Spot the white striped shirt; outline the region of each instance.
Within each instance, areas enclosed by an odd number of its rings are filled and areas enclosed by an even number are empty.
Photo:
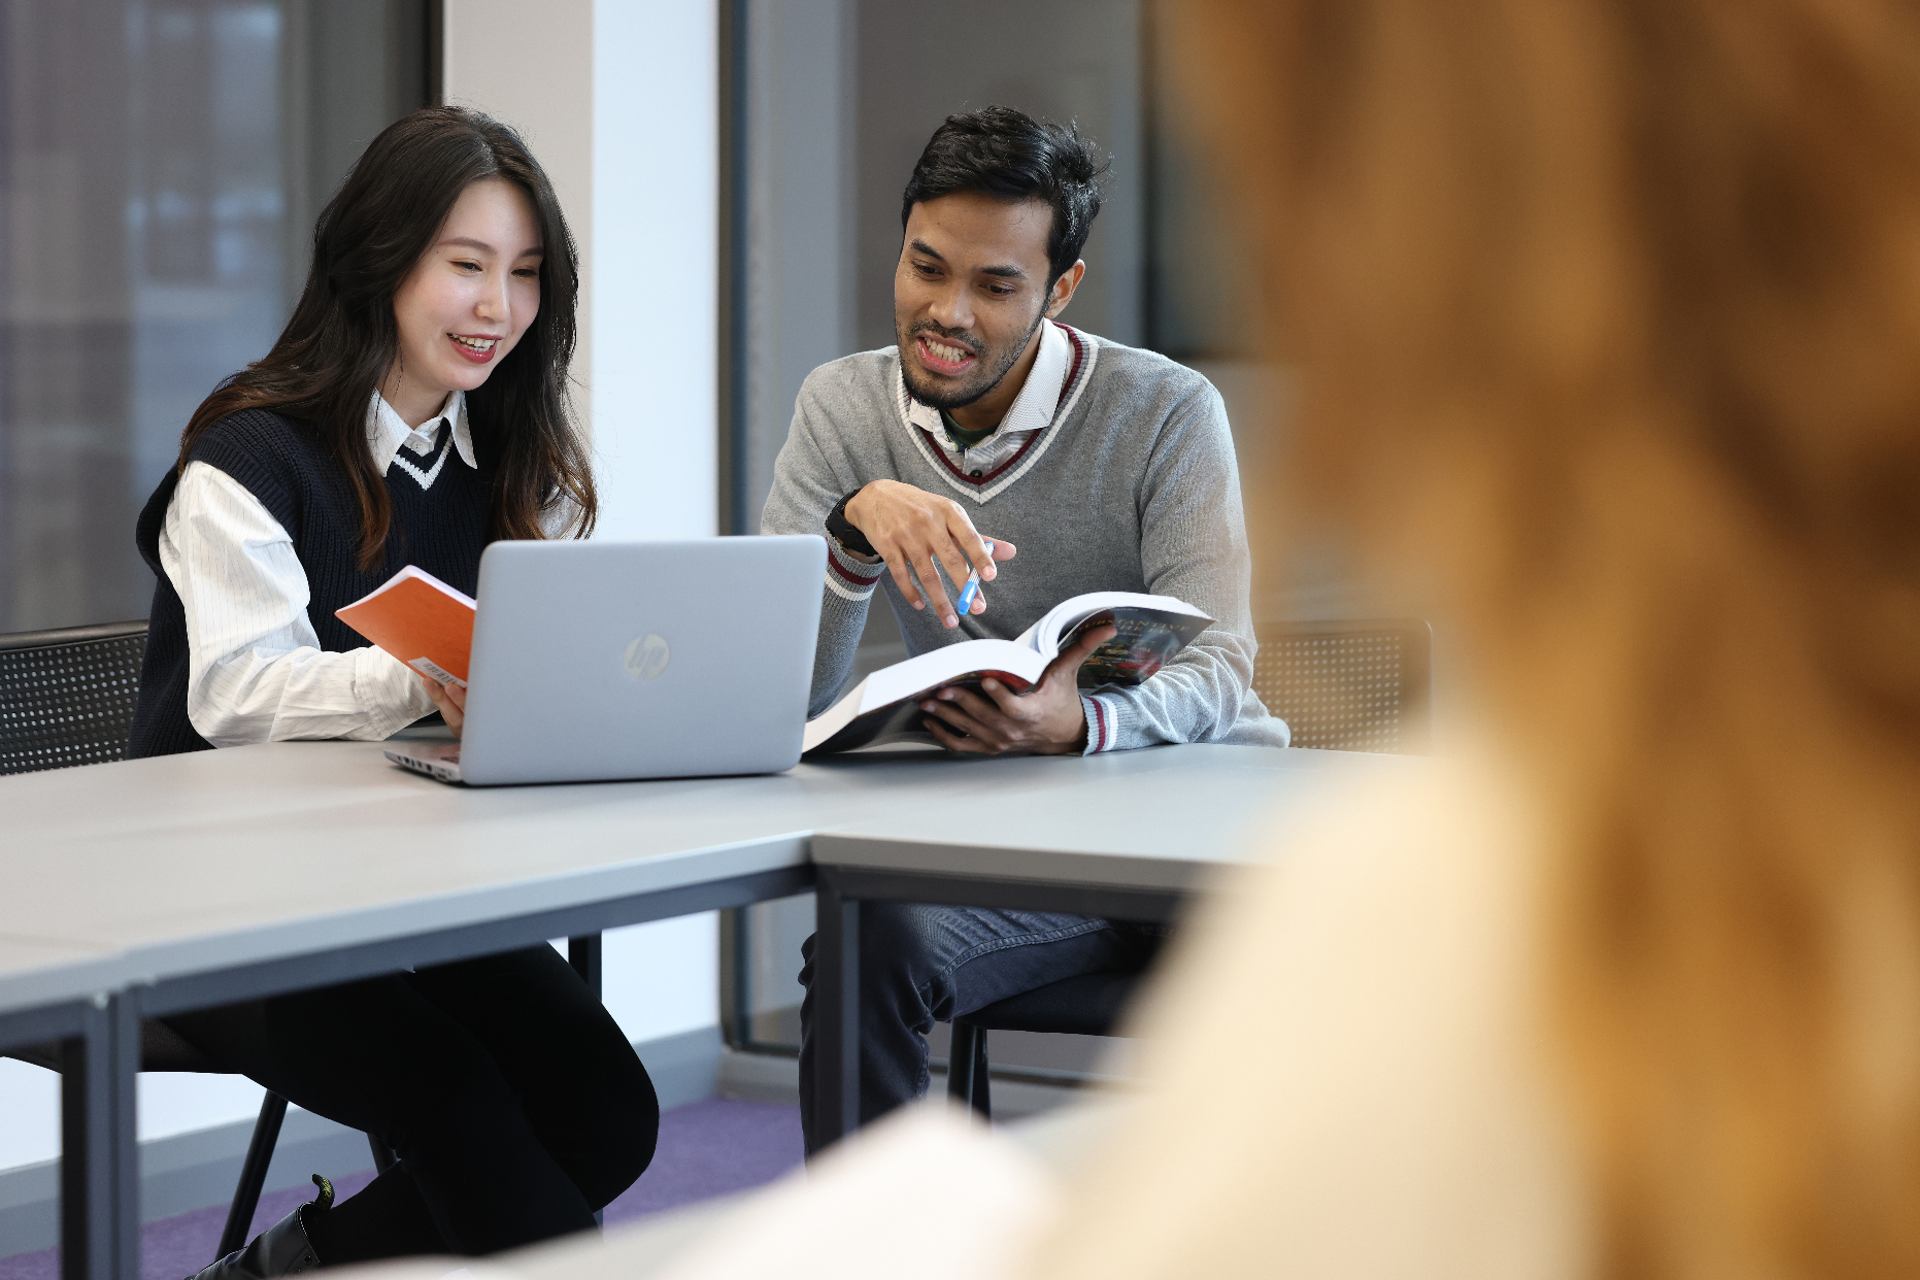
[[[307,612],[311,589],[288,532],[252,493],[226,473],[204,462],[185,467],[167,512],[158,543],[160,564],[183,604],[189,647],[187,714],[196,732],[217,747],[278,740],[326,738],[382,739],[434,710],[413,672],[380,649],[371,646],[341,653],[323,651]],[[368,446],[377,469],[400,468],[427,490],[453,456],[470,468],[476,463],[462,392],[454,390],[436,416],[413,429],[376,392],[369,405],[366,426]],[[451,423],[451,445],[440,441]]]

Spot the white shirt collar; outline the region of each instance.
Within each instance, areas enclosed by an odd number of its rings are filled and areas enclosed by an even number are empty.
[[[438,413],[417,429],[408,425],[377,390],[373,393],[368,409],[366,425],[368,444],[374,467],[384,474],[405,446],[418,455],[428,452],[441,421],[451,422],[454,450],[468,467],[477,466],[462,390],[451,391]]]
[[[995,437],[1043,429],[1051,423],[1057,410],[1071,363],[1071,343],[1063,328],[1051,320],[1043,320],[1039,349],[1025,382],[995,433]],[[939,411],[904,392],[904,378],[902,374],[907,426],[924,429],[938,441],[945,441],[945,429]]]

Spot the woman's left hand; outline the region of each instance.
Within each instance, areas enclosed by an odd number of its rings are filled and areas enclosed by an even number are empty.
[[[416,673],[424,688],[456,739],[461,736],[466,696],[466,689],[456,685],[444,685],[426,675]]]

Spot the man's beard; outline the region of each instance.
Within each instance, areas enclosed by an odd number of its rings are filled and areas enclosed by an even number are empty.
[[[951,342],[957,337],[931,324],[913,326],[901,339],[901,366],[909,393],[920,402],[941,411],[949,411],[971,405],[997,389],[1027,347],[1045,316],[1045,307],[1036,312],[1034,321],[1019,341],[1011,345],[997,367],[977,390],[960,388],[944,392],[919,384],[917,367],[906,358],[906,348],[916,334],[925,332]]]

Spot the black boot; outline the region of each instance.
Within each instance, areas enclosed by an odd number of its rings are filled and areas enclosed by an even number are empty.
[[[334,1201],[334,1191],[328,1179],[316,1174],[312,1179],[320,1191],[318,1196],[266,1230],[241,1249],[227,1255],[189,1280],[255,1280],[300,1274],[317,1268],[320,1262],[310,1241],[309,1226],[315,1216],[326,1212]]]

